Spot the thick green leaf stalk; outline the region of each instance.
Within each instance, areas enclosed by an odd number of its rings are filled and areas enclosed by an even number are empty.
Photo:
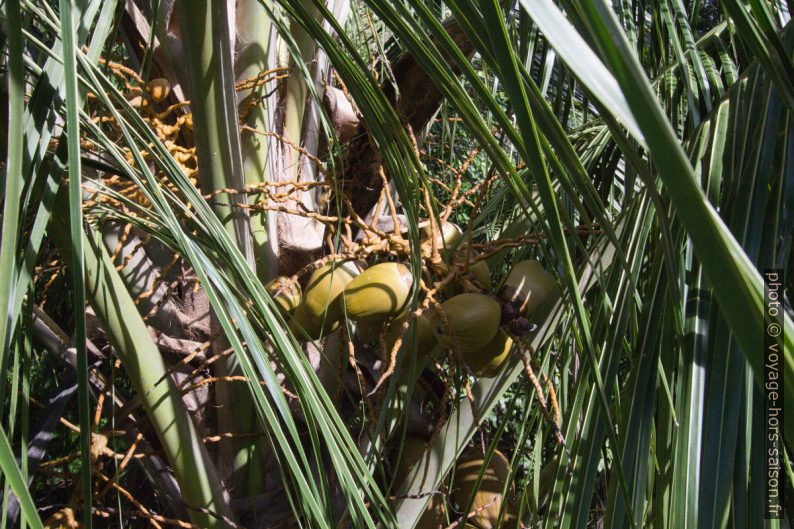
[[[293,68],[288,79],[285,98],[283,102],[284,108],[284,127],[283,132],[286,137],[296,143],[301,140],[301,131],[307,104],[309,89],[304,72],[299,68]],[[298,22],[292,21],[291,29],[295,44],[305,64],[309,64],[313,58],[316,50],[316,42]],[[297,176],[299,164],[293,162],[290,166],[292,179]],[[317,12],[313,9],[312,2],[303,2],[304,7],[311,12]],[[297,152],[289,153],[297,159]]]
[[[252,78],[274,67],[276,63],[276,34],[272,29],[273,25],[266,10],[258,0],[239,0],[236,13],[238,48],[235,57],[235,77],[237,82]],[[277,245],[275,234],[275,219],[273,213],[252,214],[250,219],[254,258],[258,277],[264,284],[278,274]],[[265,181],[272,172],[273,161],[269,154],[273,152],[269,147],[274,140],[250,131],[243,131],[241,135],[241,144],[244,179],[247,185],[257,185]],[[273,130],[274,107],[269,100],[255,101],[274,88],[275,81],[238,93],[240,120],[242,125],[261,131]],[[255,202],[262,199],[264,195],[250,195],[250,201]]]
[[[188,73],[195,142],[197,151],[199,184],[203,193],[209,193],[218,189],[231,188],[242,189],[244,185],[239,130],[235,99],[234,75],[232,69],[232,60],[225,2],[210,2],[203,0],[178,3]],[[236,238],[238,246],[246,257],[250,258],[250,240],[247,211],[233,206],[245,202],[245,195],[229,195],[224,193],[213,198],[213,207],[231,235]]]
[[[275,63],[275,33],[267,12],[258,0],[238,0],[236,13],[238,50],[235,56],[235,81],[239,82],[256,76]],[[257,277],[265,284],[278,274],[277,242],[273,214],[263,212],[250,216],[250,226]],[[240,135],[244,183],[249,186],[260,184],[268,179],[268,166],[272,167],[268,156],[271,139],[247,130]],[[274,110],[268,106],[268,99],[253,105],[256,99],[273,88],[270,83],[239,93],[239,110],[241,123],[256,130],[271,130]],[[238,477],[238,483],[249,496],[261,491],[263,475],[260,464],[246,465]],[[254,203],[262,199],[265,195],[250,195],[249,200]],[[245,463],[245,457],[240,457],[240,463]]]
[[[203,194],[228,188],[241,189],[245,187],[236,101],[235,84],[226,2],[194,1],[177,3],[185,46],[199,173],[199,181]],[[221,446],[221,471],[224,476],[231,475],[247,494],[255,494],[261,491],[255,482],[248,481],[247,476],[261,476],[261,465],[256,452],[256,440],[249,438],[234,440],[231,446]],[[216,393],[219,406],[232,411],[218,413],[220,431],[251,432],[256,427],[255,415],[250,391],[243,385],[228,386],[219,384]],[[245,194],[221,194],[213,199],[213,209],[252,267],[254,263],[249,217],[245,208],[234,207],[246,203]],[[218,365],[218,376],[242,374],[236,356],[230,356]],[[213,341],[213,348],[218,352],[227,347],[223,339]]]

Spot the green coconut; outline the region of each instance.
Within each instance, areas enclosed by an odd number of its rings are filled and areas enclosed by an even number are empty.
[[[489,268],[486,262],[484,260],[473,263],[469,267],[469,274],[473,276],[479,284],[486,291],[490,290],[492,285]]]
[[[301,301],[302,295],[302,291],[300,285],[296,282],[291,282],[285,287],[289,280],[283,276],[279,276],[270,281],[265,287],[266,291],[272,296],[275,302],[283,312],[290,313],[295,310]]]
[[[515,264],[500,290],[499,296],[506,301],[517,304],[521,313],[528,317],[535,312],[556,288],[556,284],[552,275],[543,269],[539,262],[532,260],[526,260]]]
[[[410,297],[413,281],[412,275],[408,267],[400,263],[388,262],[375,265],[365,270],[346,285],[340,299],[344,306],[344,315],[352,321],[372,320],[383,321],[396,315],[403,311]]]
[[[336,302],[346,287],[359,273],[357,265],[351,261],[342,262],[336,261],[326,264],[313,272],[308,281],[302,301],[295,310],[291,324],[292,328],[303,329],[309,336],[317,338],[326,335],[338,327],[340,316],[339,307]]]
[[[417,344],[417,353],[421,356],[429,354],[437,345],[437,341],[436,336],[430,321],[423,315],[416,317],[403,336],[403,345],[411,338],[411,329],[415,329]],[[387,347],[391,348],[398,337],[404,323],[408,317],[406,313],[393,320],[388,324],[386,338]]]
[[[446,221],[441,224],[440,233],[436,238],[437,247],[440,249],[450,248],[456,245],[463,237],[463,230],[457,225],[451,222]],[[431,225],[428,225],[422,229],[422,235],[421,239],[423,242],[427,242],[431,241],[432,235]]]
[[[448,348],[453,348],[456,339],[461,353],[476,351],[486,346],[498,332],[501,318],[501,308],[498,302],[485,295],[477,293],[464,293],[453,297],[443,303],[442,307],[448,322],[448,327],[444,323],[440,313],[435,313],[432,317],[431,322],[439,344]]]
[[[330,312],[319,316],[312,315],[306,305],[301,304],[294,311],[288,325],[291,331],[299,335],[304,334],[313,339],[318,339],[328,335],[339,327],[339,320],[330,318]]]
[[[452,497],[460,509],[465,509],[473,492],[474,496],[469,512],[475,513],[470,516],[469,521],[481,529],[494,529],[499,527],[499,515],[503,505],[506,504],[501,527],[511,527],[516,521],[515,510],[510,502],[506,501],[503,492],[510,473],[510,464],[506,457],[496,449],[487,465],[483,471],[484,461],[477,453],[465,453],[459,460],[456,466],[454,485],[452,489]],[[482,470],[482,478],[475,492],[475,486]],[[508,490],[508,495],[512,495],[514,489],[512,483]]]
[[[453,296],[472,289],[466,283],[465,279],[475,286],[479,287],[485,292],[490,292],[492,284],[489,267],[485,261],[473,261],[477,254],[475,251],[469,251],[469,263],[467,271],[463,276],[448,284],[443,292],[448,296]],[[454,258],[451,264],[462,271],[462,267],[466,259],[464,252],[460,251]]]
[[[467,365],[477,376],[490,378],[495,376],[501,371],[502,367],[507,360],[513,344],[513,340],[500,328],[495,337],[486,345],[481,349],[463,354],[463,359]]]

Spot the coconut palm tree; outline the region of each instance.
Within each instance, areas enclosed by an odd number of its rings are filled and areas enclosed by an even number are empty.
[[[478,527],[758,527],[766,514],[772,527],[788,526],[793,484],[790,459],[794,421],[778,419],[793,402],[794,340],[790,300],[794,194],[794,72],[789,3],[778,1],[447,0],[299,0],[5,1],[2,5],[3,208],[0,247],[0,366],[5,376],[0,437],[3,527]]]

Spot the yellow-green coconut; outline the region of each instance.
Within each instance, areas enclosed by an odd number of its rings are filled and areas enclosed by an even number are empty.
[[[441,305],[447,320],[448,326],[444,323],[441,313],[434,313],[431,322],[439,344],[450,349],[454,347],[456,341],[462,353],[472,352],[480,349],[487,345],[494,337],[499,329],[501,317],[501,308],[498,302],[485,295],[477,293],[465,293],[452,297]]]
[[[482,348],[473,352],[465,353],[462,356],[467,365],[477,376],[490,378],[495,376],[501,371],[502,367],[507,360],[513,344],[513,340],[504,331],[500,329],[492,340]]]
[[[463,230],[457,225],[451,222],[446,221],[441,224],[439,231],[441,233],[437,235],[436,239],[437,249],[448,249],[456,245],[463,237]],[[431,225],[428,225],[422,229],[422,241],[429,244],[432,238],[432,234]]]
[[[403,344],[404,345],[411,340],[411,330],[415,329],[417,344],[417,352],[420,356],[429,354],[437,344],[436,336],[430,321],[423,315],[419,315],[412,323],[402,336]],[[387,347],[391,348],[400,334],[403,325],[409,316],[405,314],[393,320],[388,324],[386,337]]]
[[[346,285],[341,300],[344,306],[344,315],[352,321],[371,320],[383,321],[396,315],[403,311],[409,299],[413,283],[413,277],[408,267],[401,263],[388,262],[375,265],[365,270]]]
[[[336,261],[325,264],[313,272],[307,284],[302,301],[294,311],[291,326],[295,329],[303,329],[311,338],[318,338],[329,333],[338,327],[340,317],[338,304],[336,302],[346,287],[359,273],[358,265],[351,261],[342,262]]]

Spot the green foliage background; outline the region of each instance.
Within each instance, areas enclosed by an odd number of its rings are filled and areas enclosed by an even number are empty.
[[[27,399],[47,400],[67,374],[76,373],[78,403],[64,413],[84,434],[58,430],[46,458],[81,452],[61,469],[90,487],[90,451],[90,398],[85,333],[85,299],[94,307],[124,373],[113,373],[119,395],[143,398],[142,412],[156,433],[195,525],[221,528],[235,515],[206,450],[174,391],[158,385],[156,399],[145,390],[167,370],[126,285],[108,256],[96,219],[131,221],[185,260],[206,292],[240,373],[266,384],[247,384],[251,416],[279,463],[272,471],[284,489],[295,524],[304,527],[415,527],[429,497],[413,495],[440,487],[464,447],[481,441],[474,417],[484,419],[482,440],[508,455],[525,526],[550,528],[621,527],[723,528],[787,527],[794,510],[790,456],[794,419],[784,421],[785,520],[763,522],[763,287],[761,272],[772,267],[786,270],[786,306],[780,343],[786,414],[794,407],[794,329],[790,302],[794,197],[794,74],[790,3],[779,0],[655,0],[545,0],[351,1],[351,18],[341,27],[323,2],[313,0],[240,3],[269,22],[267,33],[288,51],[296,80],[312,79],[303,49],[322,49],[348,92],[397,192],[412,240],[418,241],[422,188],[432,176],[448,186],[473,148],[480,149],[462,180],[464,188],[498,174],[479,211],[460,207],[452,219],[472,227],[475,242],[536,233],[540,242],[497,254],[488,263],[497,281],[520,259],[537,258],[556,276],[561,294],[531,339],[536,361],[557,387],[567,447],[556,444],[516,355],[497,378],[473,381],[476,415],[462,391],[455,392],[448,420],[394,502],[383,484],[385,446],[358,441],[323,386],[253,270],[244,243],[251,226],[218,218],[219,202],[207,203],[98,59],[125,59],[118,39],[122,2],[6,0],[2,6],[4,141],[2,243],[0,250],[0,323],[3,415],[0,442],[5,522],[11,490],[20,501],[22,526],[40,527],[53,510],[47,499],[60,481],[35,474],[29,487],[26,450],[35,412]],[[216,100],[201,102],[216,128],[195,124],[233,162],[249,148],[223,132],[237,122],[233,76],[211,61],[211,51],[230,54],[228,39],[215,38],[210,52],[196,45],[203,23],[217,31],[227,3],[200,2],[179,8],[191,66],[219,81]],[[381,86],[390,82],[388,64],[408,52],[444,97],[436,118],[425,131],[412,131],[424,140],[419,152]],[[83,212],[81,182],[93,183],[79,130],[126,180],[135,184],[149,201],[134,217],[101,207]],[[62,368],[36,340],[33,304],[44,308],[76,346],[76,365]],[[41,269],[56,253],[69,267],[44,301]],[[235,164],[217,158],[214,187],[250,182]],[[441,24],[451,16],[476,50],[472,60],[461,54]],[[299,398],[300,421],[282,393],[271,358]],[[325,163],[342,175],[345,145],[333,141]],[[134,464],[121,481],[143,490],[143,471]],[[116,137],[91,116],[112,116],[122,132]],[[320,111],[324,135],[334,139],[328,115]],[[151,492],[154,513],[170,501]],[[308,82],[306,104],[322,97]],[[126,526],[120,515],[94,523]],[[145,9],[156,23],[159,1]],[[443,204],[446,191],[436,183],[435,196]],[[385,431],[383,410],[374,439]],[[398,391],[393,381],[386,401]]]

